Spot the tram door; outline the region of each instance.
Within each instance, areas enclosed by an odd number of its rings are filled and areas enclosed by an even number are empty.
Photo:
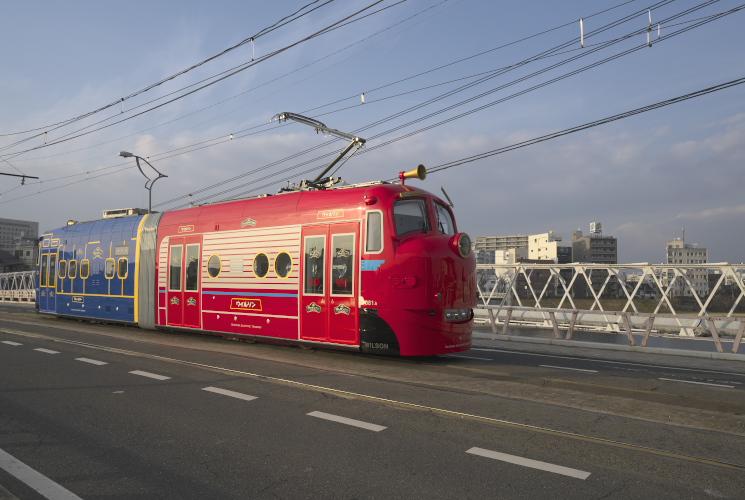
[[[300,339],[354,345],[359,344],[358,270],[359,223],[340,223],[304,227],[302,237],[302,273],[300,315]]]
[[[176,326],[196,328],[201,328],[201,258],[202,236],[197,236],[170,238],[168,255],[167,322],[168,326]]]
[[[58,256],[57,249],[43,249],[40,257],[39,296],[39,310],[46,312],[56,312],[56,303],[57,295],[56,291],[57,281],[57,260]]]

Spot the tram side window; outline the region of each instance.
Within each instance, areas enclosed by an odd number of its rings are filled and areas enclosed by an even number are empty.
[[[82,279],[86,279],[89,277],[90,273],[90,263],[89,259],[83,259],[80,264],[80,276]]]
[[[107,258],[105,264],[105,275],[106,279],[111,279],[114,277],[115,273],[115,260],[112,258]]]
[[[441,233],[448,235],[455,235],[455,228],[454,221],[450,212],[447,208],[438,202],[435,202],[436,214],[437,216],[438,228]]]
[[[64,278],[66,277],[67,269],[67,261],[63,260],[62,259],[59,263],[59,270],[58,272],[59,278]]]
[[[185,290],[190,291],[197,291],[199,287],[198,277],[199,279],[199,254],[200,246],[196,243],[191,245],[187,245],[186,250],[186,262],[185,285]]]
[[[40,286],[47,286],[48,268],[48,254],[44,254],[41,256],[40,279]]]
[[[177,291],[181,291],[181,276],[183,246],[171,246],[170,267],[170,271],[169,290]]]
[[[333,281],[331,285],[332,287],[332,294],[339,295],[352,295],[354,287],[354,235],[334,235],[332,239],[334,253],[333,257],[332,270]]]
[[[70,278],[75,278],[77,275],[77,260],[70,260],[69,263],[68,270],[68,274]]]
[[[57,270],[56,266],[57,254],[49,254],[49,281],[48,285],[51,287],[56,287],[56,276]]]
[[[366,248],[366,252],[380,252],[382,249],[382,235],[383,231],[382,226],[382,212],[377,211],[373,212],[372,211],[367,213]]]
[[[305,277],[304,294],[324,294],[324,278],[325,274],[324,269],[324,255],[325,237],[321,236],[314,236],[305,238],[304,269]]]
[[[400,237],[415,232],[427,231],[430,227],[427,211],[426,200],[422,198],[406,199],[397,201],[394,207],[394,217],[397,235]]]
[[[126,258],[120,258],[118,261],[118,278],[122,279],[126,279],[128,276],[128,259]]]

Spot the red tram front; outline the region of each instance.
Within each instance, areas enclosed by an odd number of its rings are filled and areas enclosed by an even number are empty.
[[[470,349],[473,317],[472,308],[476,305],[475,262],[468,236],[458,232],[450,207],[433,194],[406,186],[379,182],[367,184],[288,193],[165,212],[157,223],[157,247],[154,252],[157,299],[153,302],[156,329],[195,330],[261,340],[271,340],[406,356],[442,354]]]

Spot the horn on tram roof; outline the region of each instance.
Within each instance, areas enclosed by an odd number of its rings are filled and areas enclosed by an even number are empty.
[[[420,180],[424,180],[427,174],[426,169],[421,163],[418,167],[407,172],[403,171],[399,173],[399,177],[403,186],[406,178],[417,178]]]

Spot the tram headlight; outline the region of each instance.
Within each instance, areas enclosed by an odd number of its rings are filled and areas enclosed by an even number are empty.
[[[450,245],[453,251],[461,257],[466,258],[470,255],[472,243],[470,237],[465,233],[457,233],[452,237],[450,241]]]

